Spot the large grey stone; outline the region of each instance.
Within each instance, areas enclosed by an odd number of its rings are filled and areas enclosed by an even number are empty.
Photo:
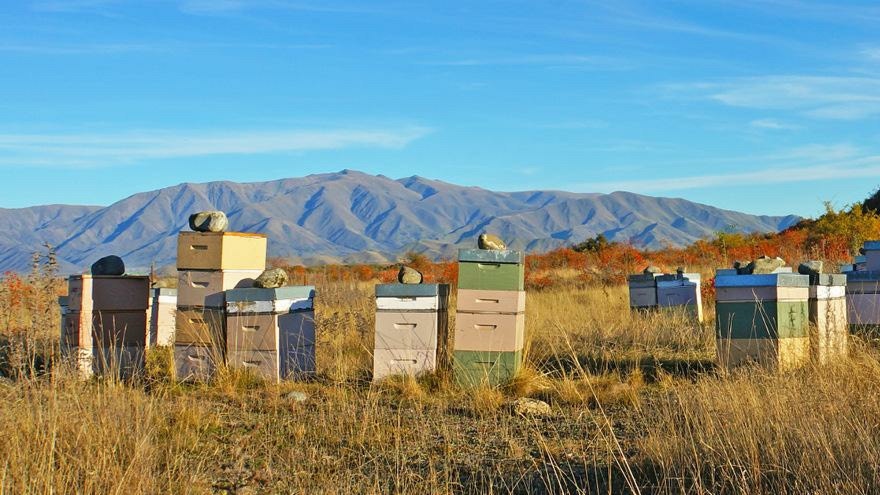
[[[90,272],[92,275],[107,276],[122,276],[125,272],[125,266],[123,261],[119,256],[111,255],[100,259],[91,265]]]
[[[223,211],[204,211],[190,215],[189,220],[189,225],[192,230],[200,232],[225,232],[228,227],[228,219]]]
[[[772,274],[779,268],[786,266],[786,261],[778,257],[772,258],[765,256],[761,256],[761,257],[753,261],[749,265],[750,269],[748,274]]]
[[[492,250],[501,251],[506,250],[506,245],[504,241],[497,236],[492,234],[484,233],[478,237],[478,245],[479,249],[488,250]]]
[[[258,288],[265,288],[269,289],[282,287],[286,285],[288,281],[288,276],[285,270],[278,268],[271,269],[268,269],[261,273],[254,281],[254,286]]]
[[[398,281],[403,284],[421,284],[423,280],[423,274],[416,269],[403,265],[402,264],[398,273]]]
[[[820,260],[811,260],[799,264],[798,269],[798,273],[806,275],[818,275],[823,273],[824,266],[824,262]]]

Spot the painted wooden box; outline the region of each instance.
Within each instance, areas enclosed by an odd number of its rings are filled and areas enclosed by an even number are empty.
[[[510,382],[522,368],[523,362],[523,351],[510,352],[488,351],[474,351],[456,350],[453,354],[453,361],[455,381],[461,387],[474,387],[482,385],[487,385],[493,387],[504,385]]]
[[[68,307],[70,311],[127,311],[146,310],[149,305],[150,278],[146,276],[96,276],[85,274],[70,276],[68,280]]]
[[[229,232],[216,233],[210,232],[180,232],[178,237],[177,268],[185,270],[265,270],[267,244],[267,238],[264,234]]]
[[[524,290],[524,266],[522,253],[517,251],[495,251],[464,249],[459,251],[458,276],[458,289],[495,290],[520,291]]]
[[[178,281],[177,305],[183,308],[192,307],[224,308],[225,302],[225,291],[239,288],[252,287],[255,279],[261,274],[263,270],[178,270]]]
[[[810,285],[809,313],[810,321],[810,350],[813,360],[823,365],[847,354],[849,333],[845,290],[847,276],[842,274],[820,274],[811,276]]]

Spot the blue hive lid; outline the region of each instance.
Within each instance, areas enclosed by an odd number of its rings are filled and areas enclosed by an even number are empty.
[[[449,284],[405,284],[397,283],[395,284],[377,284],[375,287],[375,293],[376,297],[426,297],[447,296],[449,292]]]

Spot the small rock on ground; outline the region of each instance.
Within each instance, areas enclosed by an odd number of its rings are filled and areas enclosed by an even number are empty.
[[[514,413],[522,416],[543,417],[552,415],[552,410],[549,404],[540,400],[529,398],[521,398],[514,400],[511,406]]]

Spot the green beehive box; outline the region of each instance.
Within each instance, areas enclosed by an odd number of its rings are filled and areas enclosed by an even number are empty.
[[[456,383],[463,387],[474,387],[484,384],[495,387],[509,383],[523,366],[523,351],[507,352],[483,351],[463,351],[455,350],[453,354],[453,367]]]
[[[808,301],[770,301],[748,302],[716,302],[716,336],[720,339],[763,339],[796,338],[808,337],[809,321],[809,310]]]
[[[524,291],[524,264],[459,262],[458,289]]]

